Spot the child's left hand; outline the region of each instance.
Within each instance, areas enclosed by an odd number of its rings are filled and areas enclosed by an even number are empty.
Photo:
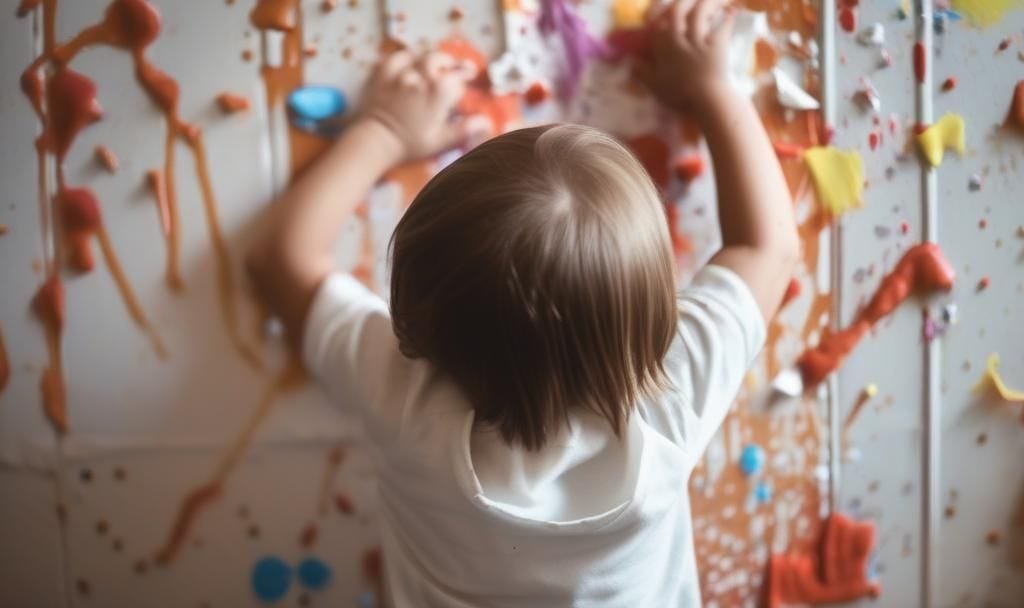
[[[405,50],[398,50],[384,57],[376,68],[367,88],[359,119],[377,122],[391,134],[399,148],[400,161],[408,161],[428,157],[461,144],[481,129],[479,118],[456,116],[456,107],[465,90],[466,82],[475,76],[475,70],[459,64],[449,55],[438,52],[425,53],[417,57]]]

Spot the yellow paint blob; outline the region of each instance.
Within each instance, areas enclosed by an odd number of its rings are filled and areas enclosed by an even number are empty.
[[[1012,403],[1024,403],[1024,391],[1011,389],[1006,385],[999,372],[1000,358],[998,354],[993,353],[986,359],[986,369],[983,375],[973,389],[977,392],[993,390],[1005,401]]]
[[[945,149],[951,149],[963,155],[965,151],[965,124],[962,116],[952,113],[947,113],[917,136],[918,143],[923,154],[931,166],[938,167],[942,162]]]
[[[624,29],[633,29],[642,27],[645,22],[646,15],[652,0],[615,0],[612,6],[612,18],[614,27]]]
[[[832,215],[840,215],[852,209],[863,206],[862,194],[864,182],[862,162],[858,152],[841,150],[834,147],[811,147],[804,152],[804,160],[810,170],[820,204]]]
[[[965,17],[974,25],[978,27],[988,27],[1001,21],[1009,10],[1016,8],[1024,8],[1024,0],[952,0],[952,8]]]

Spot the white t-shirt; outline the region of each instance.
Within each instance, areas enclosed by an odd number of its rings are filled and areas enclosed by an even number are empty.
[[[664,607],[700,605],[687,480],[698,459],[724,419],[748,369],[763,344],[766,329],[754,298],[742,280],[729,269],[708,265],[679,296],[679,329],[665,364],[675,388],[653,402],[640,404],[619,441],[604,420],[584,413],[570,416],[570,425],[534,454],[505,444],[495,431],[473,428],[474,411],[454,384],[425,361],[408,359],[399,354],[386,303],[349,275],[332,275],[318,288],[304,332],[303,353],[306,364],[337,404],[363,419],[378,473],[384,585],[389,602],[398,607]]]

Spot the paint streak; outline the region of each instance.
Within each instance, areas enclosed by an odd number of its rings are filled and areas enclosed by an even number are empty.
[[[48,364],[43,370],[40,382],[44,412],[47,418],[58,434],[62,435],[68,431],[66,400],[61,355],[62,345],[61,338],[65,317],[65,301],[63,285],[58,274],[52,273],[37,290],[32,301],[32,310],[42,322],[45,330],[48,353]]]
[[[67,219],[85,219],[74,214],[83,210],[85,197],[80,189],[69,189],[65,183],[63,161],[79,133],[102,116],[94,82],[67,66],[81,51],[93,45],[103,45],[128,51],[131,55],[139,84],[164,114],[167,124],[167,137],[165,141],[165,167],[167,208],[165,230],[168,242],[167,279],[172,287],[181,288],[178,268],[179,222],[173,185],[174,145],[177,137],[183,138],[196,157],[198,175],[208,216],[214,220],[209,227],[218,263],[222,309],[233,343],[247,361],[258,364],[258,360],[240,339],[237,328],[234,281],[215,212],[210,210],[216,205],[202,153],[202,134],[198,127],[181,121],[177,114],[178,86],[175,80],[148,61],[145,51],[159,34],[161,25],[160,13],[145,0],[114,0],[107,7],[101,20],[84,28],[64,43],[58,45],[55,38],[56,0],[21,3],[19,16],[41,5],[44,37],[43,51],[21,75],[21,87],[42,125],[42,134],[37,142],[39,204],[44,245],[52,242],[52,255],[44,246],[44,267],[48,278],[55,278],[66,261],[79,270],[87,271],[94,265],[86,236],[96,235],[108,266],[131,318],[149,338],[157,355],[166,356],[166,351],[146,318],[116,255],[115,250],[99,218],[98,205],[88,211],[97,219],[92,225],[67,226]],[[50,360],[43,377],[44,408],[55,413],[63,409],[54,405],[65,398],[60,361],[60,331],[47,327]],[[57,159],[57,194],[52,205],[48,201],[45,171],[47,152]],[[71,260],[65,260],[65,244],[71,247]],[[103,161],[108,167],[117,165],[108,159]]]
[[[155,559],[159,564],[167,564],[175,559],[202,511],[211,503],[219,498],[226,482],[244,456],[256,433],[271,411],[277,397],[282,394],[303,384],[306,377],[300,361],[293,359],[277,375],[266,388],[256,407],[218,462],[208,480],[191,490],[183,499],[178,508],[170,531],[164,543],[156,552]]]
[[[919,41],[913,45],[913,67],[915,78],[918,83],[924,83],[927,64],[927,52],[923,43]]]
[[[852,350],[876,323],[889,314],[912,293],[952,289],[955,273],[936,243],[923,243],[910,248],[900,260],[892,272],[886,276],[870,301],[849,327],[834,333],[826,332],[818,345],[805,351],[797,362],[803,378],[805,389],[813,387],[838,368]]]
[[[770,558],[765,591],[765,604],[770,608],[793,604],[809,604],[814,605],[849,601],[864,597],[879,597],[881,589],[878,584],[868,579],[868,562],[875,543],[875,528],[871,522],[858,522],[838,513],[832,513],[825,522],[820,542],[814,553],[796,553],[784,555],[774,555]]]

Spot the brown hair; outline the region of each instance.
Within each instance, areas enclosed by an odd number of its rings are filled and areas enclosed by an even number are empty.
[[[570,408],[587,408],[604,417],[619,436],[637,399],[661,389],[665,383],[663,360],[674,334],[677,315],[669,236],[661,204],[651,181],[638,161],[609,135],[579,125],[558,125],[516,130],[482,144],[440,172],[422,190],[399,223],[391,239],[391,314],[402,352],[409,357],[424,357],[455,380],[473,405],[477,421],[494,426],[507,442],[536,450],[565,422]]]

